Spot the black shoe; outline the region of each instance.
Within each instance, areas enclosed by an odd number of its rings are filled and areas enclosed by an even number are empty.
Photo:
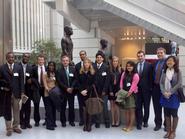
[[[96,128],[100,128],[100,124],[98,123],[96,123],[95,126]]]
[[[148,127],[148,123],[145,123],[144,122],[143,127],[147,128]]]
[[[41,125],[45,126],[46,124],[46,122],[45,122]]]
[[[35,127],[39,127],[39,123],[37,121],[35,124]]]
[[[66,123],[62,123],[62,127],[66,127]]]
[[[30,129],[31,127],[32,129],[32,125],[30,124],[26,125],[26,127]]]
[[[26,126],[24,125],[20,125],[21,130],[22,129],[26,129]]]
[[[105,128],[110,128],[110,124],[105,124]]]
[[[69,122],[69,123],[73,128],[75,125],[75,123],[73,122]]]
[[[51,130],[55,130],[55,128],[53,127],[46,127],[46,129]]]
[[[142,128],[142,126],[141,125],[137,125],[137,130],[141,130]]]
[[[84,124],[84,122],[79,122],[79,126],[83,126]]]
[[[154,129],[154,131],[157,131],[161,129],[161,126],[156,126]]]

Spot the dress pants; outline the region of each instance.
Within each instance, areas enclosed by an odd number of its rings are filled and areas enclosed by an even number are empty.
[[[40,99],[38,103],[34,103],[34,119],[35,123],[39,123],[40,121],[40,114],[39,110],[40,106]],[[45,108],[45,104],[44,91],[44,87],[40,87],[39,90],[40,95],[42,98],[44,104],[44,108]]]
[[[153,106],[154,108],[155,120],[154,118],[155,125],[161,127],[162,123],[162,107],[160,103],[161,94],[160,85],[159,84],[155,84],[153,88],[152,95]]]
[[[25,104],[22,104],[22,107],[20,111],[20,125],[28,126],[30,124],[30,120],[31,108],[31,102],[30,97],[26,102]]]
[[[147,91],[140,89],[139,89],[138,93],[136,95],[136,117],[137,125],[141,126],[143,122],[146,123],[148,123],[150,108],[151,92],[146,90]]]
[[[46,127],[53,128],[55,127],[56,123],[55,124],[56,118],[56,109],[52,101],[48,95],[46,98],[45,96],[45,103],[46,117]]]
[[[5,109],[5,122],[7,131],[12,130],[12,128],[14,129],[18,128],[20,121],[20,115],[19,104],[20,100],[19,98],[15,98],[13,94],[11,97],[11,99],[8,99],[11,101],[6,101],[6,105],[9,105],[10,106],[9,109]],[[11,109],[12,111],[13,117],[11,114]],[[13,118],[13,124],[12,121],[12,116]]]
[[[94,120],[96,121],[93,121],[97,124],[100,124],[101,122],[101,116],[103,113],[103,118],[105,125],[110,125],[110,120],[108,108],[108,96],[106,95],[104,96],[102,96],[103,102],[104,100],[103,107],[103,112],[94,116]]]
[[[84,107],[83,109],[84,105],[84,99],[82,95],[81,96],[80,92],[78,92],[77,95],[79,107],[79,118],[80,122],[84,123]]]
[[[61,123],[66,123],[66,110],[67,102],[69,107],[68,120],[70,122],[74,122],[75,118],[74,107],[74,94],[70,94],[66,93],[63,100],[61,107],[60,118]]]

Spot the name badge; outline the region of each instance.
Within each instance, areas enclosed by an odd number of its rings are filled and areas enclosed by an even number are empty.
[[[127,87],[130,87],[131,85],[131,83],[127,83]]]
[[[73,73],[69,73],[69,77],[74,77],[74,74]]]
[[[104,72],[103,71],[102,76],[106,76],[107,74],[108,73]]]
[[[55,76],[54,78],[53,76],[53,80],[56,80]]]
[[[17,77],[20,75],[17,73],[12,74]]]
[[[27,75],[25,76],[30,77],[30,74],[28,73],[25,74]]]

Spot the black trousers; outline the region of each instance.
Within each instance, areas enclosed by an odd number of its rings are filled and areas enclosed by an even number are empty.
[[[159,84],[155,84],[153,87],[152,95],[152,99],[153,103],[154,111],[155,116],[154,121],[156,126],[160,126],[161,128],[162,122],[162,106],[160,104],[160,100],[161,94],[160,85]]]
[[[35,123],[39,123],[40,121],[40,114],[39,110],[40,106],[40,99],[38,103],[34,103],[34,119]],[[44,87],[41,87],[39,90],[40,95],[42,98],[44,105],[44,109],[45,107],[45,102],[44,91]]]
[[[29,98],[24,105],[23,103],[22,106],[22,107],[20,111],[20,125],[25,125],[26,126],[30,124],[30,120],[31,108],[31,99]]]
[[[70,94],[66,93],[63,100],[61,107],[60,118],[61,123],[65,123],[66,121],[66,110],[67,102],[69,107],[68,120],[70,122],[74,122],[75,118],[74,105],[74,94]]]
[[[141,126],[143,122],[146,123],[148,123],[149,116],[150,110],[151,93],[150,91],[147,91],[139,89],[138,93],[136,95],[136,119],[137,125],[140,125]]]
[[[82,95],[81,96],[80,92],[78,92],[77,95],[79,107],[79,118],[80,122],[84,123],[84,107],[83,109],[84,105],[84,99]]]
[[[55,124],[56,120],[56,110],[55,106],[49,96],[47,97],[45,97],[45,103],[46,117],[46,127],[47,127],[51,128],[49,127],[55,127],[56,123]]]

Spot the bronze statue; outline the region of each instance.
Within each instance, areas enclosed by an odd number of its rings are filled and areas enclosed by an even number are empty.
[[[67,26],[65,26],[64,29],[64,36],[61,41],[62,53],[62,55],[65,55],[69,56],[71,63],[73,59],[73,43],[71,37],[72,34],[73,36],[73,31],[71,27]]]

